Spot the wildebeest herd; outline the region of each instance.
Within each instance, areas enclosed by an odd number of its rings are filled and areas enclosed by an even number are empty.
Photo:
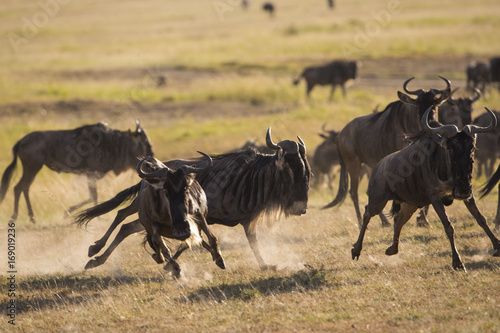
[[[265,262],[260,251],[257,234],[258,224],[265,216],[270,217],[307,214],[310,179],[315,174],[318,185],[324,175],[331,190],[335,165],[340,165],[338,193],[332,202],[322,208],[329,208],[341,204],[349,193],[353,202],[360,229],[359,238],[351,250],[353,259],[359,258],[367,225],[373,215],[379,215],[384,226],[391,223],[382,212],[388,201],[392,201],[391,213],[394,218],[394,239],[386,254],[397,254],[401,229],[417,209],[422,209],[417,219],[420,225],[427,225],[426,211],[431,204],[443,225],[451,245],[454,269],[465,269],[454,243],[454,229],[444,209],[456,199],[462,201],[492,242],[495,256],[500,256],[500,244],[477,207],[472,189],[473,165],[475,158],[491,178],[481,193],[487,195],[500,180],[500,167],[493,173],[500,132],[496,130],[498,114],[486,108],[486,114],[472,119],[472,109],[487,86],[496,79],[494,72],[500,64],[495,57],[486,69],[474,62],[467,69],[467,81],[472,97],[454,98],[449,79],[440,77],[445,86],[441,89],[409,89],[418,83],[411,78],[402,83],[403,92],[398,91],[398,100],[390,103],[382,110],[352,119],[339,132],[322,127],[324,141],[316,149],[310,166],[306,152],[306,145],[302,139],[273,142],[270,126],[265,137],[266,146],[258,146],[252,143],[224,154],[211,156],[202,152],[199,159],[160,161],[154,157],[152,145],[144,129],[137,123],[136,130],[124,132],[108,128],[105,124],[86,125],[72,130],[32,132],[13,146],[13,160],[3,174],[0,191],[0,201],[4,199],[19,157],[23,167],[22,177],[14,188],[14,210],[11,221],[18,219],[19,197],[24,194],[30,220],[35,224],[35,216],[29,199],[29,188],[43,164],[55,171],[87,175],[91,199],[70,208],[69,213],[91,202],[94,206],[78,213],[74,220],[80,227],[128,202],[126,207],[119,210],[106,233],[89,248],[86,269],[102,265],[121,242],[130,235],[140,232],[145,233],[145,241],[153,251],[152,257],[157,264],[167,262],[165,267],[177,278],[182,271],[176,261],[182,252],[195,244],[201,244],[220,268],[227,267],[216,237],[209,225],[218,224],[232,227],[241,224],[260,269],[276,269]],[[357,76],[357,62],[337,60],[323,66],[306,68],[300,77],[306,80],[308,97],[314,85],[332,85],[331,96],[336,85],[341,85],[345,96],[344,84]],[[123,190],[107,201],[97,204],[96,181],[110,171],[117,174],[134,167],[141,181]],[[363,216],[359,208],[358,187],[363,173],[369,177],[367,205]],[[182,241],[173,256],[163,237]],[[99,255],[118,225],[121,229],[104,252]],[[476,149],[486,152],[491,145],[490,156],[475,156]],[[500,227],[500,197],[495,227]],[[138,219],[122,224],[126,218],[136,214]]]

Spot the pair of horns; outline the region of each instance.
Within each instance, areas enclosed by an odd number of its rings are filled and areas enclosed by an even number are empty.
[[[145,162],[152,159],[156,162],[156,159],[152,157],[146,157],[141,160],[138,164],[136,168],[138,173],[141,178],[149,179],[158,177],[162,176],[167,172],[172,170],[166,166],[158,170],[149,173],[143,171],[142,167]],[[184,165],[178,168],[184,170],[185,173],[197,173],[202,172],[207,170],[213,166],[213,162],[212,158],[208,155],[202,152],[197,151],[206,158],[208,162],[207,166],[200,168],[195,167],[187,165]]]
[[[286,140],[282,141],[277,144],[273,143],[271,136],[271,127],[269,127],[267,131],[266,138],[266,143],[268,148],[275,150],[283,149],[286,152],[290,154],[294,154],[300,152],[301,154],[305,154],[306,152],[306,148],[305,144],[302,139],[298,136],[297,137],[299,141],[299,143],[295,142],[296,141]]]
[[[420,89],[413,91],[408,90],[407,86],[409,82],[415,78],[416,77],[412,77],[404,82],[403,87],[404,91],[408,94],[413,95],[417,95],[417,96],[423,93],[425,92],[421,89]],[[438,76],[446,82],[447,86],[445,89],[442,90],[434,89],[429,90],[431,91],[435,94],[443,94],[445,91],[450,89],[451,87],[451,82],[447,79],[441,76]]]
[[[431,105],[426,111],[421,121],[422,128],[426,131],[430,133],[435,133],[441,136],[446,137],[452,137],[460,132],[456,125],[442,125],[438,127],[434,128],[430,127],[428,122],[428,118],[429,114],[432,109]],[[491,120],[490,125],[486,127],[482,127],[474,125],[466,125],[462,130],[467,134],[472,137],[478,133],[487,132],[493,129],[497,126],[497,119],[495,115],[489,108],[485,107],[486,110],[490,116]]]

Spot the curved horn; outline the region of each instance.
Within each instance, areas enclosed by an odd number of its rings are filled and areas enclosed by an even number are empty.
[[[407,89],[407,85],[410,81],[414,79],[416,77],[412,77],[404,82],[403,87],[404,91],[407,93],[411,95],[419,95],[424,92],[422,91],[424,90],[420,89],[415,91],[410,91]]]
[[[429,114],[432,109],[431,105],[426,111],[424,115],[421,120],[421,123],[422,127],[426,132],[439,134],[441,136],[447,137],[451,137],[455,135],[459,132],[458,128],[454,125],[442,125],[438,127],[434,128],[430,127],[429,123],[428,122],[428,118]]]
[[[140,123],[139,119],[136,119],[136,132],[140,132],[142,129],[140,125]]]
[[[475,98],[474,96],[471,100],[471,103],[473,103],[477,101],[481,96],[481,95],[480,91],[476,88],[473,88],[473,89],[475,93]]]
[[[493,129],[497,126],[497,120],[496,116],[489,108],[485,107],[486,110],[490,116],[491,120],[490,125],[486,127],[482,127],[475,125],[467,125],[462,129],[471,136],[473,136],[478,133],[487,132]]]
[[[154,159],[154,157],[145,157],[138,163],[136,169],[138,173],[138,175],[142,178],[148,179],[157,177],[162,176],[167,169],[168,172],[169,168],[165,167],[150,173],[147,173],[142,170],[142,165],[149,159]]]
[[[328,130],[326,130],[326,123],[323,123],[322,127],[321,128],[323,132],[328,132]]]
[[[266,143],[268,148],[275,150],[279,150],[280,148],[280,147],[272,142],[271,135],[271,127],[269,127],[266,134]]]
[[[299,141],[299,145],[298,143],[299,148],[299,152],[304,155],[306,154],[306,146],[304,142],[300,137],[301,136],[297,136],[297,137]]]
[[[200,151],[197,151],[197,152],[205,157],[208,161],[208,163],[206,167],[200,168],[185,165],[181,167],[186,173],[197,173],[202,172],[207,170],[213,166],[213,162],[212,158],[208,155]]]
[[[440,78],[446,82],[447,86],[445,89],[441,90],[441,92],[444,92],[446,90],[450,90],[451,88],[451,82],[447,79],[441,76],[438,77]]]

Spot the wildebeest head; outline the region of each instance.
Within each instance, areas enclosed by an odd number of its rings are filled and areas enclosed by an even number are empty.
[[[486,132],[494,129],[497,124],[497,120],[495,114],[487,108],[486,109],[490,115],[491,119],[490,125],[486,127],[482,127],[474,125],[466,125],[460,132],[455,125],[444,125],[433,128],[428,124],[428,116],[432,108],[430,106],[422,118],[422,127],[425,131],[433,134],[433,139],[437,141],[447,152],[447,157],[453,182],[453,197],[459,199],[468,199],[472,194],[472,175],[476,137],[476,133]]]
[[[128,132],[134,143],[133,151],[136,153],[136,156],[153,156],[152,146],[150,142],[149,138],[145,130],[141,127],[140,122],[136,119],[136,130],[133,132],[129,130]]]
[[[283,197],[282,207],[286,214],[299,215],[305,214],[307,208],[309,184],[311,172],[309,164],[306,157],[306,148],[305,144],[299,136],[298,138],[299,142],[288,140],[281,141],[277,144],[273,143],[271,136],[271,128],[269,128],[266,135],[266,143],[268,147],[276,151],[275,158],[275,163],[279,171],[287,178],[283,182],[283,186],[288,187],[282,192],[288,194]]]
[[[406,81],[403,86],[404,90],[407,94],[416,96],[416,98],[412,98],[409,96],[399,91],[398,92],[398,96],[402,102],[409,104],[416,105],[419,109],[419,117],[421,118],[426,111],[428,106],[432,105],[434,109],[451,96],[451,85],[450,81],[443,77],[438,76],[446,82],[447,86],[444,90],[435,89],[431,89],[427,91],[420,89],[413,91],[408,90],[407,85],[414,77],[411,78]],[[434,119],[434,114],[431,114],[431,118]]]
[[[193,199],[204,202],[199,203],[206,206],[206,198],[199,184],[195,179],[195,174],[204,171],[212,166],[212,159],[206,153],[198,152],[206,157],[209,163],[205,168],[197,168],[192,166],[184,165],[175,170],[169,168],[154,157],[147,157],[141,160],[137,166],[137,171],[139,176],[155,188],[164,192],[167,203],[167,207],[172,223],[172,227],[175,238],[183,240],[190,236],[190,230],[188,220],[188,215],[193,209]],[[201,197],[193,198],[191,188],[196,187],[197,192],[202,193]],[[185,231],[178,234],[179,230]]]
[[[462,126],[472,123],[472,115],[473,109],[472,105],[479,99],[481,95],[480,91],[477,88],[473,88],[475,93],[474,97],[468,97],[454,98],[451,96],[439,109],[439,113],[440,122],[444,122],[447,124],[462,124]],[[457,89],[459,88],[452,90],[452,95]]]

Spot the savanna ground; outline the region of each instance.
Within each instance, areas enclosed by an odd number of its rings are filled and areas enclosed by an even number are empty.
[[[327,10],[326,1],[276,0],[277,14],[272,20],[260,8],[261,2],[251,1],[247,12],[241,9],[238,1],[86,1],[70,2],[10,0],[0,3],[0,32],[3,40],[0,55],[0,171],[10,163],[12,145],[30,131],[69,128],[102,121],[117,129],[133,129],[138,118],[151,138],[158,159],[195,157],[197,149],[211,154],[230,150],[253,138],[262,144],[267,127],[272,126],[275,140],[303,137],[312,156],[322,123],[339,131],[349,120],[395,100],[404,80],[415,75],[411,88],[443,88],[439,75],[449,78],[455,88],[465,86],[465,64],[500,54],[500,3],[495,0],[463,1],[337,1],[335,10]],[[16,326],[8,325],[8,316],[1,316],[0,331],[47,331],[288,332],[293,331],[384,332],[500,332],[499,259],[491,257],[491,244],[459,201],[447,210],[456,227],[456,242],[468,273],[451,270],[451,252],[443,229],[433,212],[429,213],[433,229],[416,228],[413,218],[403,230],[399,255],[388,257],[383,253],[391,241],[391,230],[382,228],[376,218],[371,223],[359,261],[351,261],[350,250],[359,233],[350,199],[337,209],[319,210],[335,195],[325,188],[311,189],[308,214],[279,221],[274,227],[260,227],[259,232],[265,259],[279,268],[275,271],[260,271],[241,228],[214,226],[228,269],[219,270],[202,250],[187,251],[179,260],[184,276],[174,281],[141,245],[142,236],[130,236],[103,266],[85,272],[87,247],[102,235],[114,215],[110,214],[92,222],[87,230],[78,228],[63,214],[65,209],[88,196],[85,178],[41,170],[30,191],[38,224],[29,224],[23,199],[16,227]],[[361,60],[360,79],[349,87],[346,99],[337,91],[332,102],[327,102],[328,88],[315,88],[312,101],[306,101],[304,83],[292,87],[291,82],[305,66],[320,64],[335,58]],[[0,208],[2,275],[0,287],[0,305],[5,310],[10,299],[7,280],[7,223],[13,210],[12,186]],[[109,175],[98,183],[100,200],[105,200],[138,180],[132,171],[117,176]],[[476,116],[485,107],[500,109],[500,96],[494,89],[476,103]],[[478,203],[481,210],[491,222],[496,210],[496,191]],[[167,85],[156,88],[155,77],[165,75]],[[366,180],[359,189],[363,205],[365,201]],[[486,180],[474,179],[476,189]],[[19,165],[13,184],[22,174]]]

